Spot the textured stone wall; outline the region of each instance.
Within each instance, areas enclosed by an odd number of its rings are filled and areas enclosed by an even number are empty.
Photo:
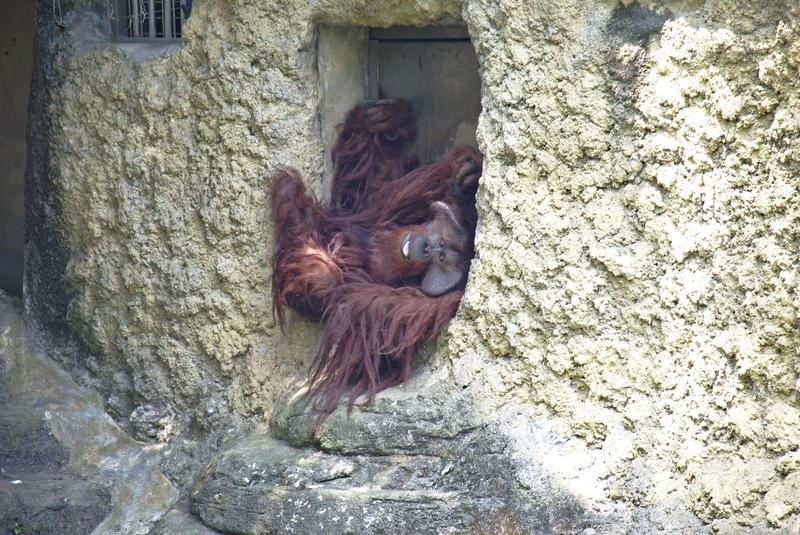
[[[778,526],[800,507],[798,368],[798,283],[800,216],[798,81],[800,13],[795,3],[715,1],[690,6],[671,4],[655,13],[634,5],[534,2],[471,3],[465,8],[483,64],[484,110],[479,133],[486,159],[479,204],[481,219],[470,285],[448,349],[453,356],[472,353],[500,357],[503,380],[497,398],[520,400],[563,424],[566,435],[579,436],[593,452],[598,481],[606,494],[649,505],[683,499],[701,519],[729,518],[749,526],[765,519]],[[480,369],[465,364],[464,382]]]
[[[39,223],[58,233],[31,233],[28,306],[31,318],[51,318],[63,307],[70,329],[94,357],[64,363],[105,392],[108,407],[121,419],[146,402],[185,418],[224,407],[238,415],[262,419],[289,381],[302,376],[316,345],[316,328],[296,318],[284,337],[270,319],[268,258],[271,247],[265,176],[274,165],[293,165],[317,187],[322,166],[315,54],[315,29],[319,23],[375,26],[467,22],[480,61],[483,95],[478,138],[486,158],[479,196],[478,251],[461,311],[431,363],[449,368],[462,385],[482,384],[481,408],[488,416],[513,405],[532,421],[546,421],[564,440],[548,466],[580,500],[686,508],[723,532],[754,525],[789,526],[800,509],[800,403],[798,399],[798,324],[800,92],[796,88],[800,63],[800,13],[794,1],[665,2],[650,7],[628,2],[554,2],[547,0],[372,2],[218,2],[197,2],[180,46],[109,43],[101,4],[66,3],[66,31],[55,31],[47,2],[41,2],[34,111],[46,119],[35,135],[29,177]],[[522,482],[527,457],[538,453],[511,424]]]
[[[372,4],[203,2],[195,7],[181,44],[119,43],[110,42],[107,2],[79,0],[62,3],[64,29],[57,27],[51,4],[43,0],[38,7],[38,38],[33,88],[31,147],[27,189],[29,222],[27,285],[27,308],[33,324],[71,339],[69,347],[84,346],[93,354],[88,358],[57,354],[69,369],[106,392],[109,411],[124,420],[138,407],[150,404],[165,413],[204,414],[206,404],[257,418],[268,416],[274,399],[285,391],[288,380],[303,379],[317,345],[317,327],[295,317],[289,337],[279,333],[270,312],[269,259],[273,242],[266,197],[268,171],[284,164],[295,167],[318,189],[322,167],[316,62],[316,29],[318,24],[376,25],[454,23],[462,10],[458,3],[404,4],[378,11]]]

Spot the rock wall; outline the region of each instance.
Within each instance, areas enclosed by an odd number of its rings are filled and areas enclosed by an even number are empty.
[[[467,6],[479,56],[484,58],[484,111],[480,134],[487,161],[479,204],[482,217],[469,288],[449,346],[451,356],[473,353],[498,356],[507,392],[486,399],[520,398],[541,414],[555,415],[567,435],[580,437],[605,466],[597,468],[606,494],[651,505],[679,497],[705,522],[727,517],[747,526],[764,520],[780,526],[800,505],[796,460],[800,439],[798,396],[798,243],[800,203],[797,70],[800,57],[797,4],[726,2],[687,6],[672,3],[654,12],[637,5],[556,6],[550,2]],[[465,365],[464,381],[474,380],[480,368]]]
[[[710,0],[648,4],[606,1],[556,3],[544,0],[367,2],[227,2],[197,1],[180,45],[121,44],[108,41],[104,2],[64,1],[66,29],[56,29],[48,2],[40,1],[32,113],[40,126],[30,134],[27,308],[32,323],[47,330],[57,325],[93,356],[62,363],[106,393],[106,405],[120,420],[155,409],[187,426],[226,412],[258,421],[271,413],[275,398],[304,373],[316,346],[316,327],[296,318],[284,337],[270,316],[268,259],[272,241],[265,192],[270,167],[294,165],[316,188],[322,167],[314,33],[319,23],[373,26],[467,22],[479,58],[483,92],[478,138],[486,158],[478,199],[477,255],[459,315],[427,364],[448,369],[456,383],[476,390],[476,409],[488,419],[503,419],[523,487],[528,466],[545,462],[562,485],[590,508],[611,502],[664,507],[676,515],[687,509],[720,532],[793,526],[800,511],[800,403],[798,396],[800,182],[798,178],[800,11],[793,1]],[[550,450],[529,447],[531,422],[547,422],[557,436]]]

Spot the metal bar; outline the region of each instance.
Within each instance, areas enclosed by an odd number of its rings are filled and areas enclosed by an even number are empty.
[[[129,27],[132,33],[133,37],[140,37],[139,18],[139,0],[130,0],[130,5],[132,9],[128,18]]]
[[[469,40],[470,38],[466,26],[430,26],[420,27],[397,26],[388,28],[370,28],[370,39],[385,40],[452,40]]]
[[[470,42],[470,39],[458,38],[448,38],[426,39],[415,39],[399,38],[397,39],[391,38],[387,39],[382,39],[376,40],[382,43],[406,43],[425,42],[429,43],[450,42]]]
[[[149,12],[148,16],[149,18],[149,28],[148,37],[153,38],[157,37],[156,30],[155,5],[155,0],[148,0]]]
[[[117,39],[117,42],[132,43],[153,42],[146,37],[133,38],[133,37],[128,38],[124,38],[120,37],[122,38]],[[179,44],[183,41],[179,38],[174,38],[168,39],[158,38],[156,42],[160,45],[168,45]]]
[[[174,17],[173,16],[173,6],[171,0],[161,0],[162,10],[162,15],[163,37],[166,38],[172,38],[174,29],[173,24]]]
[[[380,54],[379,49],[379,41],[372,39],[368,40],[368,48],[367,52],[368,56],[367,63],[367,76],[368,86],[367,90],[368,98],[373,99],[380,98],[379,93],[380,84],[379,59]]]

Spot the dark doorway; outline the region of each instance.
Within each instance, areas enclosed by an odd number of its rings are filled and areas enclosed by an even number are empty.
[[[28,100],[31,76],[35,17],[35,3],[28,0],[4,0],[0,5],[0,91],[0,288],[16,295],[22,295],[24,232],[24,179],[26,152],[26,133]]]
[[[480,81],[477,56],[464,26],[394,27],[384,29],[323,25],[319,27],[318,60],[322,138],[326,149],[321,194],[326,199],[330,194],[332,170],[329,152],[336,136],[336,126],[342,121],[347,110],[366,98],[401,97],[411,102],[418,117],[418,135],[409,152],[418,156],[422,164],[437,159],[458,144],[476,145],[475,135],[480,108]]]
[[[395,27],[370,30],[368,72],[369,98],[379,98],[383,96],[401,97],[411,102],[418,116],[418,135],[409,152],[417,155],[423,163],[442,156],[457,144],[476,145],[475,135],[480,108],[480,80],[478,74],[478,61],[465,27]]]

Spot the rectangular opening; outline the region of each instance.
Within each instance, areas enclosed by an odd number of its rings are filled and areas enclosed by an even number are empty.
[[[399,96],[411,102],[417,114],[418,135],[409,150],[424,162],[432,161],[444,155],[454,146],[460,144],[476,145],[475,134],[480,107],[480,84],[477,58],[465,27],[397,27],[395,28],[370,30],[368,72],[369,87],[368,98],[380,98],[384,96]]]
[[[183,26],[191,8],[191,0],[115,0],[115,9],[112,24],[112,29],[114,36],[117,40],[139,39],[178,39],[182,37]]]
[[[402,97],[411,103],[417,115],[418,135],[408,152],[417,155],[423,164],[445,155],[453,146],[461,144],[475,145],[475,135],[480,108],[480,82],[477,58],[465,27],[459,26],[368,28],[358,27],[324,26],[319,29],[318,62],[320,85],[322,135],[326,150],[322,194],[329,199],[332,172],[330,149],[336,136],[336,126],[342,121],[347,110],[363,100],[387,97]]]

